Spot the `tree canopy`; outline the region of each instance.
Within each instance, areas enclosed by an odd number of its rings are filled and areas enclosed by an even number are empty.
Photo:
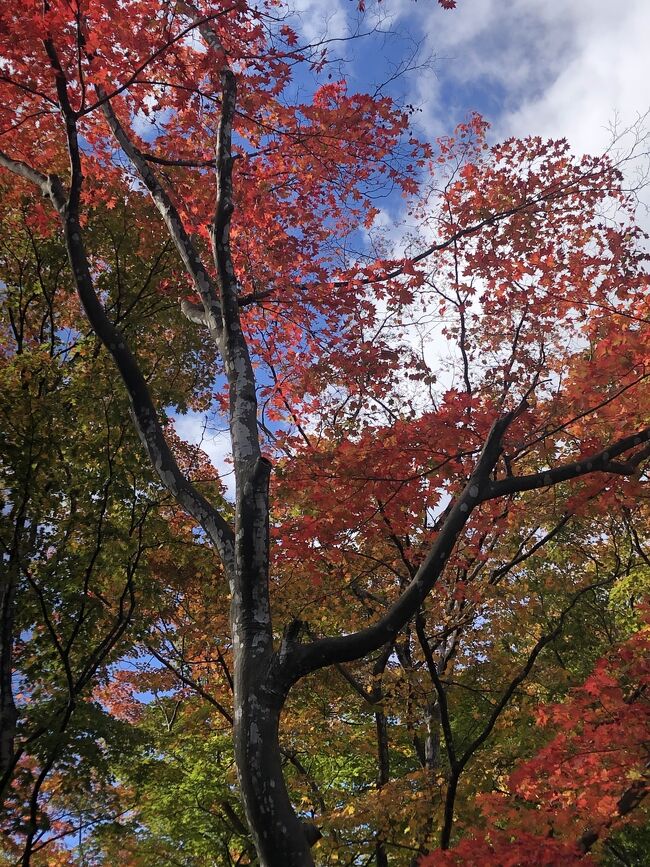
[[[27,865],[257,865],[261,867],[642,864],[650,842],[645,826],[648,758],[649,414],[647,236],[636,222],[636,197],[624,173],[632,153],[575,156],[568,142],[532,137],[493,143],[487,122],[477,113],[436,141],[419,140],[410,107],[390,96],[388,87],[356,94],[322,42],[305,45],[280,2],[29,0],[0,8],[1,398],[0,764],[3,840],[0,863]],[[183,419],[201,417],[207,438],[225,431],[229,445],[222,466],[181,436]],[[379,220],[382,196],[400,196],[409,229],[396,238]],[[439,0],[430,15],[453,15],[454,2]]]

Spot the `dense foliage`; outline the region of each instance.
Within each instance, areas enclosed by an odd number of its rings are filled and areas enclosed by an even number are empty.
[[[635,201],[612,157],[573,157],[567,142],[533,138],[490,144],[486,121],[474,114],[447,138],[421,143],[410,129],[410,113],[384,93],[358,94],[334,74],[324,45],[302,45],[279,3],[136,1],[26,2],[0,9],[1,246],[0,471],[2,475],[0,693],[3,852],[0,863],[30,865],[307,865],[498,865],[641,864],[650,843],[644,823],[648,763],[649,415],[647,238],[635,222]],[[184,419],[204,418],[206,444],[218,429],[230,431],[229,457],[220,467],[178,435]],[[389,191],[402,196],[412,230],[401,250],[380,227],[378,204]]]

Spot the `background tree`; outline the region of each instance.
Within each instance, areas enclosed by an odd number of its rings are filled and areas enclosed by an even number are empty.
[[[126,12],[117,4],[51,2],[2,10],[1,165],[13,182],[3,205],[14,215],[6,259],[8,422],[5,562],[2,645],[3,772],[13,819],[7,835],[25,865],[71,831],[69,818],[50,831],[57,810],[73,815],[76,790],[138,807],[153,833],[140,852],[105,828],[95,836],[97,857],[168,858],[180,836],[193,859],[205,857],[189,826],[224,860],[307,866],[319,834],[308,815],[328,813],[331,833],[322,858],[338,861],[352,837],[358,854],[385,865],[389,849],[416,858],[437,842],[448,848],[458,807],[495,774],[483,766],[466,797],[463,780],[492,734],[507,766],[507,716],[543,652],[576,630],[575,611],[606,611],[605,588],[618,578],[629,580],[646,554],[630,505],[643,497],[644,467],[650,453],[646,395],[648,294],[642,240],[619,170],[608,157],[573,159],[565,143],[530,139],[489,147],[477,115],[432,148],[409,135],[407,114],[384,95],[349,94],[344,80],[329,79],[304,101],[291,98],[303,64],[317,74],[327,62],[320,45],[300,47],[277,6],[140,2]],[[412,254],[363,259],[347,252],[377,215],[372,197],[393,184],[409,195],[425,241]],[[165,414],[211,404],[228,419],[236,493],[231,505],[199,453],[182,446]],[[221,719],[187,786],[201,812],[210,762],[214,764],[205,833],[193,817],[179,826],[161,806],[165,774],[180,780],[186,731],[200,730],[201,711],[182,691],[193,690]],[[134,726],[156,749],[157,767],[122,768],[109,746],[134,734],[121,726],[146,680],[154,700]],[[452,381],[413,344],[413,320],[420,329],[441,320],[459,375]],[[337,710],[332,738],[307,766],[299,754],[330,711],[313,691],[314,677]],[[161,667],[130,682],[123,669],[140,647]],[[40,399],[47,389],[59,407],[75,407],[77,436],[63,445],[64,415]],[[243,819],[236,805],[225,739],[231,726]],[[20,707],[12,677],[13,660],[35,712]],[[146,734],[156,712],[175,739]],[[78,819],[96,824],[116,814],[110,805]],[[72,280],[92,332],[88,334],[67,286]],[[153,142],[137,133],[142,116],[157,126]],[[410,805],[405,813],[382,817],[384,801]],[[120,373],[134,426],[127,425],[124,399],[110,371]],[[341,762],[340,726],[359,726],[358,738],[347,737]],[[140,586],[142,612],[125,640]],[[328,800],[322,781],[338,779],[340,793]],[[14,412],[39,400],[31,420]],[[570,653],[566,671],[587,676]],[[229,635],[224,637],[226,595],[230,597]],[[131,440],[136,430],[152,469]],[[105,694],[109,677],[125,691]],[[70,264],[61,267],[60,235]],[[161,781],[152,798],[151,773]]]

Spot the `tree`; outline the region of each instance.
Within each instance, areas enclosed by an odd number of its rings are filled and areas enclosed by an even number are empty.
[[[164,497],[146,476],[123,394],[113,386],[108,359],[99,353],[69,293],[62,293],[61,275],[67,269],[63,252],[51,238],[41,238],[27,211],[9,208],[5,213],[2,254],[6,320],[2,377],[3,545],[11,595],[3,610],[15,672],[8,665],[2,764],[3,794],[8,796],[9,830],[26,830],[27,838],[43,830],[39,798],[50,774],[66,779],[70,794],[101,785],[113,755],[135,747],[131,733],[95,704],[82,701],[120,658],[134,652],[147,620],[146,612],[160,608],[162,598],[152,582],[143,587],[152,550],[173,540],[174,521]],[[168,323],[170,302],[158,290],[168,251],[155,250],[147,260],[143,246],[136,251],[130,242],[137,230],[126,209],[104,213],[99,219],[107,242],[119,244],[120,262],[130,275],[129,286],[114,287],[115,314],[132,334],[144,321]],[[196,383],[195,372],[185,364],[185,373],[152,354],[146,364],[157,367],[156,380],[176,379],[163,387],[170,400],[181,398],[189,380]],[[141,626],[135,628],[136,584]],[[196,352],[196,341],[189,334],[188,357]],[[69,437],[72,417],[79,436]],[[46,821],[55,827],[59,821],[55,812]],[[12,716],[19,723],[18,742]]]
[[[555,735],[539,754],[519,768],[510,781],[510,793],[485,798],[483,808],[488,816],[492,813],[502,827],[494,823],[483,839],[464,840],[456,849],[423,859],[422,865],[467,863],[468,856],[485,864],[578,864],[613,824],[621,824],[646,795],[645,774],[648,742],[647,667],[647,630],[640,630],[607,657],[599,660],[595,670],[565,704],[542,709],[538,717],[542,724],[555,723]],[[612,843],[609,848],[615,856],[629,864]]]
[[[507,599],[524,605],[532,593],[519,568],[573,523],[591,553],[605,544],[594,529],[611,512],[621,524],[642,492],[650,446],[646,382],[648,297],[642,238],[619,169],[609,157],[573,159],[566,143],[529,139],[488,147],[484,122],[477,115],[433,148],[409,133],[409,114],[383,95],[349,94],[345,81],[326,79],[305,102],[291,98],[298,68],[326,69],[322,46],[301,46],[275,2],[260,8],[243,3],[138,2],[125,11],[119,3],[55,2],[2,10],[3,67],[0,82],[5,209],[22,216],[29,233],[50,248],[46,270],[57,285],[71,279],[88,322],[93,399],[103,400],[133,487],[115,492],[115,543],[102,553],[113,447],[84,497],[96,528],[94,549],[61,571],[63,598],[50,599],[30,565],[44,545],[46,507],[25,518],[35,460],[30,452],[5,501],[12,523],[5,547],[10,568],[3,582],[2,680],[3,766],[7,786],[33,733],[16,736],[12,657],[25,639],[15,632],[15,595],[26,580],[39,602],[66,696],[53,704],[58,736],[33,767],[37,781],[48,777],[77,704],[115,660],[109,634],[120,640],[133,616],[133,572],[156,539],[183,546],[183,568],[207,574],[203,541],[214,546],[221,564],[203,584],[225,582],[229,590],[233,701],[234,756],[245,817],[261,865],[309,865],[319,831],[293,807],[282,764],[292,755],[279,742],[280,716],[296,683],[334,666],[372,710],[378,748],[377,792],[390,783],[385,685],[395,668],[431,678],[425,739],[409,721],[411,739],[431,774],[443,740],[450,768],[440,843],[449,846],[460,777],[546,646],[558,639],[573,608],[605,584],[589,573],[547,605],[542,587],[534,587],[544,619],[531,646],[509,629]],[[465,639],[466,618],[500,623],[521,664],[475,737],[459,753],[442,677]],[[33,385],[23,366],[23,347],[44,347],[65,388],[77,364],[60,327],[84,331],[68,293],[60,321],[52,312],[53,289],[39,268],[26,282],[21,268],[10,286],[7,363],[15,393],[29,402]],[[197,454],[182,447],[164,416],[167,410],[207,405],[210,393],[228,420],[236,494],[230,505]],[[364,259],[347,252],[377,215],[372,194],[393,185],[412,198],[424,241],[413,253]],[[63,513],[55,518],[62,558],[75,557],[70,542],[81,516],[70,500],[74,473],[87,477],[96,445],[84,432],[84,455],[45,454],[51,438],[38,432],[38,468]],[[413,345],[410,320],[442,319],[459,375],[451,384]],[[151,553],[145,558],[151,592],[135,636],[151,643],[156,597],[175,561]],[[157,479],[149,478],[133,445],[107,360],[121,377],[133,424]],[[152,650],[179,680],[220,705],[183,662],[166,656],[158,634]],[[125,584],[110,603],[93,570],[102,558],[124,570]],[[37,830],[39,788],[31,788],[23,863],[30,864]],[[109,629],[99,655],[83,653],[95,616]],[[636,522],[628,520],[629,549],[645,557]],[[344,666],[362,660],[371,663],[372,685]],[[377,864],[386,863],[384,835],[372,839]],[[61,237],[70,263],[64,279],[59,257]],[[39,328],[27,309],[46,303]],[[507,658],[490,648],[499,670],[508,672]],[[147,118],[156,131],[152,141],[141,130]],[[632,572],[615,564],[607,580]]]

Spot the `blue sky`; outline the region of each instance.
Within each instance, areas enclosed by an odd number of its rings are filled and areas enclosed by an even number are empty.
[[[378,25],[397,34],[384,42],[389,62],[407,46],[407,35],[420,44],[421,57],[435,56],[433,68],[419,71],[406,83],[410,101],[422,108],[420,119],[421,132],[431,137],[449,132],[472,108],[483,112],[492,122],[496,138],[534,134],[556,138],[567,137],[577,151],[602,151],[610,139],[608,128],[617,113],[625,124],[650,108],[650,54],[647,49],[647,36],[650,31],[650,3],[646,0],[460,0],[457,9],[446,12],[433,0],[385,0],[364,15],[362,26]],[[348,0],[292,0],[301,31],[310,40],[325,32],[330,37],[344,37],[357,23],[356,3]],[[348,69],[360,86],[372,86],[379,67],[377,42],[360,40],[343,48],[343,55],[354,59]]]
[[[370,90],[393,74],[396,62],[416,49],[425,66],[399,77],[391,86],[393,94],[418,107],[415,120],[418,136],[429,140],[448,133],[473,110],[479,110],[492,125],[491,140],[530,135],[568,139],[574,151],[600,153],[610,145],[614,125],[620,131],[635,123],[650,107],[650,53],[646,47],[650,28],[650,0],[458,0],[457,10],[443,11],[434,0],[385,0],[377,5],[368,0],[368,11],[360,17],[356,0],[293,0],[290,22],[305,42],[315,42],[324,37],[332,39],[331,56],[341,58],[341,64],[331,68],[332,75],[345,74],[352,90]],[[178,434],[193,442],[199,442],[221,472],[232,471],[223,461],[228,448],[227,431],[206,430],[203,416],[190,415],[177,419]],[[401,199],[386,201],[381,222],[388,229],[400,221]],[[375,28],[382,31],[364,39],[346,40],[355,30],[367,31]]]

